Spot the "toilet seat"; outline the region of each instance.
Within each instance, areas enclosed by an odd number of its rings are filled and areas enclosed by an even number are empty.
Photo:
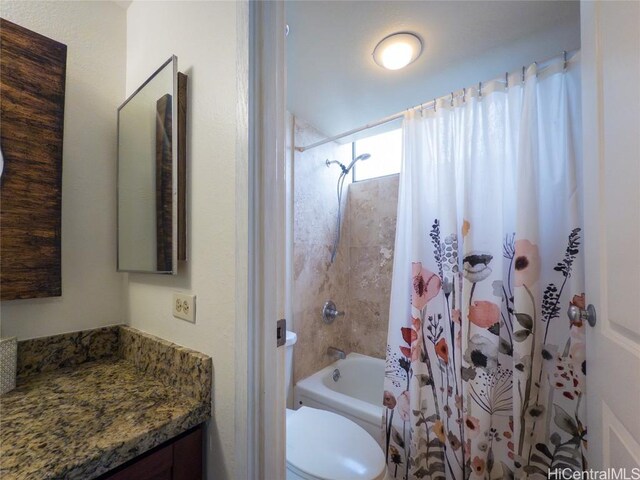
[[[312,480],[378,480],[384,478],[385,464],[384,454],[376,441],[361,427],[352,421],[335,413],[308,407],[302,407],[296,411],[287,411],[287,430],[286,451],[287,469],[297,474],[300,478]]]

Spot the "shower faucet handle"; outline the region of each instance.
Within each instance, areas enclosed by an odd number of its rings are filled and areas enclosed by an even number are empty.
[[[346,312],[337,310],[336,304],[332,300],[328,300],[324,305],[322,310],[323,320],[326,324],[331,324],[339,316],[344,316]]]

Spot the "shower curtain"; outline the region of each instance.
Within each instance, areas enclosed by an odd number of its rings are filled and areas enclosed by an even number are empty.
[[[404,155],[400,186],[386,365],[383,429],[388,472],[393,479],[498,479],[547,478],[548,471],[559,468],[581,471],[586,468],[585,379],[585,324],[569,319],[566,312],[571,303],[584,309],[581,216],[579,200],[580,168],[580,95],[578,53],[565,64],[562,59],[528,67],[525,75],[509,74],[507,89],[504,79],[466,90],[463,98],[439,99],[436,110],[407,112],[404,122]]]

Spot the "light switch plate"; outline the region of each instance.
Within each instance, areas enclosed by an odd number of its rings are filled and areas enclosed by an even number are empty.
[[[173,316],[190,322],[195,324],[196,312],[196,295],[191,295],[179,293],[173,293],[173,302],[172,304]]]

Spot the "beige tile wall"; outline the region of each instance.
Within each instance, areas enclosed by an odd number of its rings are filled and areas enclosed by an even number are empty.
[[[334,263],[330,264],[331,252],[336,225],[337,206],[336,185],[340,172],[338,165],[327,168],[325,161],[329,159],[348,163],[351,158],[351,145],[332,143],[303,152],[295,152],[293,164],[294,199],[293,306],[293,327],[298,336],[298,340],[294,348],[293,373],[294,382],[306,377],[332,362],[325,352],[329,346],[346,349],[347,324],[343,316],[330,325],[323,324],[321,312],[324,302],[330,299],[334,300],[340,309],[345,309],[348,296],[348,250],[346,242],[342,242],[339,254]],[[294,123],[294,137],[296,145],[306,145],[327,137],[297,118]],[[346,194],[342,201],[346,207]]]
[[[294,246],[293,329],[298,335],[298,341],[294,349],[294,381],[298,381],[325,367],[333,361],[326,353],[328,346],[381,358],[385,356],[398,189],[398,175],[344,185],[342,237],[335,263],[329,263],[336,226],[337,207],[336,184],[341,169],[336,165],[326,168],[325,159],[336,159],[347,165],[351,159],[351,144],[332,143],[301,153],[295,152],[293,167],[294,195]],[[309,144],[326,137],[301,119],[295,119],[293,132],[296,146]],[[323,324],[321,312],[324,302],[331,299],[347,314],[330,325]]]
[[[346,225],[347,233],[345,240],[349,246],[349,258],[347,319],[349,327],[347,350],[384,359],[386,351],[390,296],[396,223],[396,215],[398,192],[398,174],[354,183],[349,186]]]

